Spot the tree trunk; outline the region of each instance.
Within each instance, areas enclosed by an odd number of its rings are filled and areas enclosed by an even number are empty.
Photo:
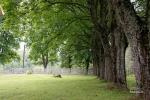
[[[86,65],[85,63],[86,67],[86,74],[88,75],[89,70],[90,58],[90,54],[86,60]]]
[[[133,6],[129,0],[112,0],[113,2],[113,8],[115,9],[118,26],[122,26],[121,27],[124,31],[126,34],[128,40],[131,46],[134,63],[133,67],[136,78],[137,83],[137,87],[138,89],[142,89],[143,85],[143,74],[144,76],[143,70],[146,66],[146,50],[145,48],[148,40],[143,38],[146,37],[147,33],[143,33],[143,26],[141,21],[139,17],[137,16]]]
[[[70,74],[71,73],[72,65],[71,64],[72,60],[70,54],[68,57],[68,66],[70,70]]]
[[[46,55],[42,54],[42,59],[44,70],[44,72],[46,72],[48,63],[48,52]]]
[[[99,63],[100,69],[100,77],[101,79],[105,79],[105,63],[104,54],[104,50],[101,44],[100,49],[100,61],[99,59],[100,65]]]
[[[101,41],[104,51],[105,66],[105,80],[106,80],[110,81],[115,82],[115,77],[114,68],[113,59],[111,53],[112,55],[112,52],[108,37],[108,32],[106,28],[107,27],[101,27],[101,25],[99,25],[98,24],[97,29],[99,33],[99,37]]]
[[[113,67],[114,83],[117,83],[117,70],[116,66],[117,58],[117,48],[115,42],[115,35],[116,33],[115,32],[111,32],[110,34],[110,38],[111,50],[111,54]]]
[[[101,41],[99,37],[99,33],[98,32],[94,32],[93,35],[93,66],[95,70],[94,71],[95,75],[99,78],[104,79],[105,68],[104,63],[104,51],[102,46]]]
[[[125,63],[125,53],[127,46],[127,41],[125,35],[121,30],[122,29],[117,29],[115,33],[116,33],[115,36],[115,42],[117,49],[117,58],[116,62],[117,74],[117,85],[122,88],[127,88],[126,74]]]
[[[89,71],[89,63],[87,63],[86,66],[86,75],[88,75]]]
[[[144,91],[144,99],[146,100],[150,100],[150,0],[146,0],[146,21],[147,23],[146,24],[148,32],[148,34],[149,46],[147,50],[148,52],[147,60],[148,60],[147,64],[147,68],[146,66],[144,73],[145,71],[145,76]]]
[[[94,75],[98,76],[99,78],[98,68],[99,64],[98,59],[99,61],[98,52],[99,54],[98,44],[98,40],[96,36],[98,34],[95,32],[93,32],[93,38],[92,36],[93,40],[92,52],[93,64],[93,71]]]
[[[23,69],[25,66],[25,56],[26,50],[25,52],[26,47],[24,43],[23,54]]]
[[[98,33],[98,37],[102,44],[104,50],[105,62],[105,79],[109,81],[114,81],[114,77],[113,68],[114,68],[113,63],[111,56],[111,50],[108,38],[109,34],[109,33],[108,29],[109,30],[107,26],[107,20],[105,16],[106,16],[107,12],[107,4],[103,1],[105,0],[88,0],[89,9],[90,9],[91,18],[95,28],[96,32]]]

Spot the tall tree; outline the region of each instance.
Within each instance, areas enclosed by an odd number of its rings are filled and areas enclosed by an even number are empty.
[[[104,79],[107,80],[112,81],[116,83],[121,87],[127,87],[126,79],[125,64],[125,54],[126,44],[126,40],[124,35],[120,28],[117,27],[120,25],[117,25],[115,20],[114,17],[114,12],[111,8],[111,5],[107,2],[104,0],[88,0],[89,7],[91,18],[95,28],[96,34],[94,34],[96,38],[94,39],[98,41],[97,42],[98,46],[102,46],[103,49],[101,49],[97,47],[95,47],[99,52],[104,50],[103,54],[99,53],[101,54],[97,54],[97,58],[96,56],[95,60],[101,58],[101,55],[104,55],[105,60],[104,61],[100,61],[98,60],[97,64],[99,76],[100,74],[99,69],[102,68],[100,62],[105,62],[104,66],[105,70],[105,75]],[[122,33],[123,35],[121,35]],[[97,37],[98,39],[96,39]],[[102,65],[103,67],[103,64]]]
[[[0,16],[0,20],[1,18],[0,23],[0,64],[3,64],[8,63],[14,60],[15,59],[19,59],[19,57],[17,53],[14,51],[19,48],[19,39],[17,39],[17,35],[16,35],[9,30],[6,30],[4,27],[3,21],[5,21],[2,9],[0,9],[0,11],[3,16]]]

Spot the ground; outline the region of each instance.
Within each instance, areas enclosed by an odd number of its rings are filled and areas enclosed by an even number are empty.
[[[115,89],[111,90],[107,88],[108,84],[105,82],[101,80],[96,79],[96,77],[92,76],[63,76],[63,78],[55,78],[49,75],[0,75],[0,100],[127,100],[133,95],[126,91]],[[129,78],[129,80],[132,86],[133,83],[131,82],[132,78]]]

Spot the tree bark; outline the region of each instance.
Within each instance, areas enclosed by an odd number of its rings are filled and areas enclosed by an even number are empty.
[[[90,60],[90,56],[88,56],[88,58],[86,60],[86,65],[85,63],[86,67],[86,73],[88,76],[89,70]]]
[[[117,59],[117,48],[115,42],[116,42],[115,39],[115,35],[116,33],[112,31],[110,34],[110,38],[111,50],[112,63],[113,61],[112,65],[113,63],[113,69],[114,79],[114,83],[117,83],[117,69],[116,65]]]
[[[114,81],[113,65],[113,62],[111,56],[111,50],[108,38],[109,33],[106,20],[107,20],[105,16],[106,16],[107,12],[107,4],[103,1],[105,0],[88,0],[88,3],[90,11],[92,21],[94,25],[95,29],[97,32],[98,34],[99,32],[99,37],[103,47],[104,51],[105,67],[105,79],[109,81]],[[102,17],[99,17],[100,16]]]
[[[72,67],[71,63],[72,61],[70,54],[68,57],[68,66],[70,70],[70,74],[72,70],[71,71]]]
[[[47,69],[48,61],[48,52],[46,55],[42,54],[42,60],[44,69],[44,73]]]
[[[146,26],[148,31],[148,35],[149,45],[147,51],[148,51],[147,60],[147,68],[146,66],[144,73],[145,71],[145,76],[144,80],[145,78],[144,87],[144,99],[146,100],[150,100],[150,0],[146,0],[146,23],[147,21]]]
[[[110,28],[111,32],[111,37],[110,41],[111,45],[112,55],[114,66],[115,84],[116,83],[118,87],[123,88],[127,88],[126,74],[125,65],[125,52],[128,45],[128,43],[125,35],[124,32],[123,32],[121,27],[117,25],[115,16],[115,12],[112,8],[111,10],[112,6],[112,5],[109,4],[110,9],[109,12],[109,16],[113,17],[111,18],[110,19],[111,24]]]
[[[135,11],[133,6],[129,0],[112,0],[113,6],[114,10],[115,9],[118,26],[119,24],[126,34],[128,40],[131,46],[134,63],[133,67],[136,78],[137,84],[137,88],[142,89],[144,80],[143,79],[144,72],[143,68],[146,68],[146,57],[147,53],[146,51],[147,43],[147,39],[144,37],[147,37],[147,33],[144,33],[143,31],[142,22],[138,16],[137,15]]]
[[[86,66],[86,75],[88,75],[89,71],[89,63],[87,63]]]
[[[100,69],[100,77],[101,79],[105,79],[105,63],[104,54],[104,50],[101,44],[100,49],[100,61],[99,59],[100,65],[99,63]]]
[[[101,43],[98,37],[98,33],[97,32],[93,32],[93,45],[92,49],[93,47],[92,52],[93,57],[91,58],[93,58],[93,62],[94,74],[95,75],[99,78],[100,78],[100,62],[99,61],[100,57],[99,56],[100,52],[100,48],[98,47],[101,47]]]
[[[117,26],[121,26],[121,29],[123,29],[123,33],[119,33],[116,35],[121,35],[116,37],[116,38],[120,39],[117,41],[116,39],[117,53],[117,81],[119,81],[119,83],[124,84],[126,87],[125,68],[125,59],[124,61],[125,55],[125,51],[126,47],[124,43],[124,39],[122,34],[125,33],[126,36],[130,44],[132,52],[134,62],[133,67],[136,78],[137,88],[142,91],[143,85],[144,85],[145,100],[149,100],[150,96],[150,47],[150,17],[150,13],[148,9],[147,13],[148,17],[148,23],[147,28],[146,30],[145,25],[145,24],[136,13],[136,12],[133,6],[130,1],[131,0],[88,0],[88,4],[90,9],[91,18],[95,28],[97,32],[99,32],[101,42],[104,50],[105,62],[105,72],[106,80],[109,80],[110,76],[111,74],[111,76],[115,75],[113,71],[111,69],[115,67],[113,65],[113,67],[111,66],[115,63],[115,59],[113,62],[112,55],[116,55],[113,52],[110,56],[111,50],[111,49],[108,38],[109,33],[107,25],[108,24],[107,19],[108,15],[107,14],[109,6],[107,6],[107,3],[113,6],[112,7],[112,8],[115,12],[115,17],[117,22]],[[147,8],[150,9],[150,7],[149,0],[147,0]],[[148,29],[149,31],[149,35],[148,34],[147,29]],[[149,36],[149,39],[148,40],[148,36]]]
[[[119,27],[118,27],[115,32],[115,42],[117,49],[116,48],[117,52],[116,66],[117,70],[117,85],[122,88],[127,88],[126,74],[125,63],[125,54],[128,43],[127,42],[124,32],[123,33]]]

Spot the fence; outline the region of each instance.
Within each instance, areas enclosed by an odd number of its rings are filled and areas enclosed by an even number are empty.
[[[58,74],[69,75],[67,74],[74,75],[81,75],[86,73],[86,72],[85,68],[77,68],[79,67],[75,68],[70,68],[72,69],[67,68],[53,67],[48,68],[45,70],[41,67],[38,68],[34,67],[32,68],[1,68],[0,71],[1,74],[24,74],[28,71],[30,71],[34,74]],[[89,68],[89,70],[88,74],[92,75],[93,73],[93,69],[91,68]]]

